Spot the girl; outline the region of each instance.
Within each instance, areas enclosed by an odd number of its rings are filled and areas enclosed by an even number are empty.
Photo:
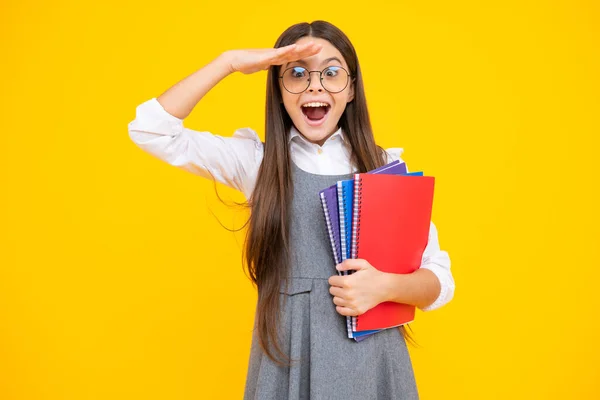
[[[161,95],[138,106],[135,120],[129,124],[129,136],[140,148],[170,164],[207,178],[213,178],[244,193],[251,209],[244,255],[251,278],[259,291],[244,399],[417,399],[418,395],[403,329],[387,329],[359,343],[347,339],[345,317],[359,315],[385,300],[413,304],[423,310],[434,310],[453,298],[454,284],[447,253],[439,248],[436,227],[431,223],[429,242],[423,255],[421,268],[412,274],[397,275],[380,272],[366,260],[348,260],[337,266],[338,270],[356,270],[352,275],[338,276],[331,256],[318,191],[342,179],[352,178],[352,172],[365,172],[400,158],[402,148],[384,150],[376,145],[372,133],[360,68],[355,50],[345,34],[326,21],[292,25],[278,39],[273,49],[234,50],[224,52],[209,64],[176,84]],[[182,122],[206,93],[230,73],[251,73],[268,69],[267,84],[265,143],[249,128],[237,130],[231,138],[184,128]]]

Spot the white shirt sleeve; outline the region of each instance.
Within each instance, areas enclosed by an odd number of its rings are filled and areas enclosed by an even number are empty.
[[[440,249],[437,229],[432,222],[430,228],[428,243],[422,257],[421,268],[428,269],[434,273],[440,282],[441,290],[436,300],[428,306],[421,309],[423,311],[430,311],[441,307],[449,302],[453,298],[455,289],[455,284],[453,276],[450,269],[451,263],[448,253]]]
[[[428,306],[421,309],[423,311],[430,311],[441,307],[449,302],[453,298],[455,289],[455,283],[450,269],[451,265],[450,259],[448,253],[440,249],[437,229],[431,221],[428,243],[422,257],[421,268],[428,269],[434,273],[440,282],[441,290],[436,300]],[[386,150],[388,157],[388,163],[397,160],[403,162],[401,156],[403,152],[403,148],[390,148]]]
[[[152,98],[136,107],[136,118],[128,124],[129,137],[139,147],[148,153],[169,164],[205,178],[211,179],[243,192],[248,199],[254,187],[258,170],[263,156],[263,144],[255,131],[249,128],[237,129],[231,137],[224,137],[204,131],[194,131],[183,126],[183,120],[168,113],[156,99]]]

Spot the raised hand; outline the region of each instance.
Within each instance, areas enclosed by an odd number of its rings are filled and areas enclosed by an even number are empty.
[[[231,72],[239,71],[245,74],[249,74],[268,69],[272,65],[282,65],[288,62],[294,61],[317,54],[321,50],[322,45],[311,41],[300,45],[294,44],[279,48],[255,49],[233,50],[228,51],[231,60],[230,64]]]
[[[303,44],[294,44],[279,48],[230,50],[224,52],[211,62],[175,84],[157,98],[158,101],[167,112],[176,117],[182,119],[186,118],[198,102],[219,82],[228,75],[237,71],[248,74],[267,69],[272,65],[280,65],[316,54],[322,49],[322,45],[311,41]]]

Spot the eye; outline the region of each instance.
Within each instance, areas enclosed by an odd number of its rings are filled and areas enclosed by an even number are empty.
[[[295,67],[290,70],[290,75],[295,78],[301,78],[305,76],[306,76],[306,69],[302,67]]]
[[[341,68],[339,67],[327,67],[323,73],[326,77],[334,77],[338,75],[338,70]]]

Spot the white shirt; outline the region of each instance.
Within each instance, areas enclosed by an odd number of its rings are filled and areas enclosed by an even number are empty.
[[[136,107],[136,118],[128,124],[129,136],[136,145],[146,152],[169,164],[206,178],[215,180],[240,191],[249,199],[255,184],[258,170],[263,158],[263,144],[255,131],[250,128],[242,128],[235,131],[231,137],[224,137],[205,131],[196,131],[183,127],[183,120],[168,113],[154,97]],[[350,160],[351,149],[341,128],[328,138],[322,146],[310,142],[301,135],[296,128],[292,127],[289,137],[291,160],[300,168],[310,173],[326,175],[339,175],[352,173],[356,171]],[[432,304],[421,310],[428,311],[441,307],[453,298],[455,285],[450,269],[450,260],[447,252],[440,249],[436,226],[431,222],[428,244],[423,254],[421,267],[431,270],[440,281],[441,289],[439,296]],[[386,150],[389,162],[396,160],[404,161],[400,158],[403,152],[403,148],[390,148]]]

